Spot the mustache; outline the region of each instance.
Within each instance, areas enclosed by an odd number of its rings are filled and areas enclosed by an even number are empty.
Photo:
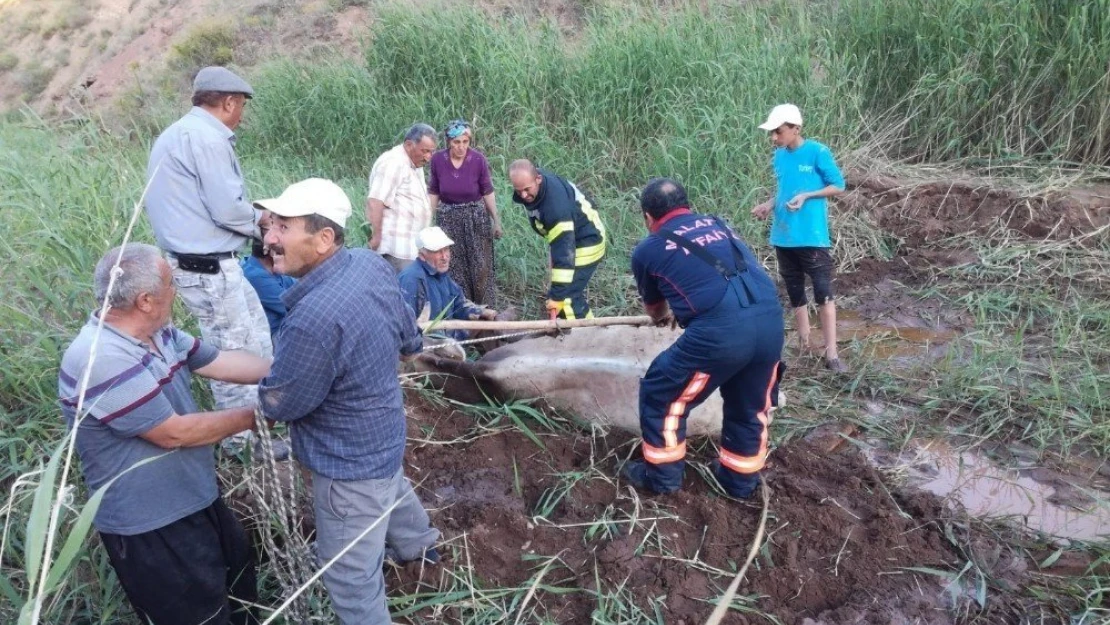
[[[269,254],[274,255],[284,255],[284,247],[279,245],[271,245],[266,247]]]

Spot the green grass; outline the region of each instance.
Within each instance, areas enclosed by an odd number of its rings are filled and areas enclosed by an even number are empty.
[[[787,2],[759,8],[713,7],[708,18],[697,10],[667,11],[640,6],[595,9],[588,26],[570,45],[552,23],[487,20],[479,10],[459,6],[384,10],[363,64],[346,61],[307,65],[281,61],[263,69],[253,83],[259,95],[241,146],[282,162],[286,177],[268,191],[313,173],[335,178],[356,197],[364,196],[365,178],[374,158],[416,120],[440,126],[455,116],[476,121],[476,145],[489,155],[507,235],[499,245],[502,290],[510,299],[528,302],[525,314],[538,314],[532,306],[540,291],[545,265],[543,243],[528,231],[520,209],[511,203],[505,171],[509,161],[526,156],[575,182],[596,198],[612,236],[609,256],[592,283],[602,314],[632,311],[637,305],[625,259],[643,230],[634,190],[651,176],[679,175],[704,208],[732,220],[753,240],[761,240],[760,227],[742,217],[768,194],[770,152],[765,135],[755,127],[773,103],[790,99],[810,108],[810,132],[846,149],[856,144],[850,128],[859,115],[852,98],[833,98],[839,86],[816,78],[810,70],[809,50],[820,45],[821,35],[800,4]]]
[[[884,122],[899,125],[897,153],[933,161],[970,156],[1004,162],[1027,155],[1110,165],[1110,74],[1105,61],[1110,55],[1110,1],[1057,2],[1050,0],[954,0],[921,2],[913,0],[847,0],[832,17],[831,40],[836,64],[851,67],[864,104]]]
[[[1093,245],[1081,246],[1069,241],[1050,245],[1015,241],[1003,247],[982,249],[980,264],[951,271],[942,289],[953,306],[965,307],[975,315],[978,333],[964,338],[969,350],[938,368],[942,377],[932,409],[939,412],[968,408],[976,415],[975,432],[989,439],[999,431],[1042,448],[1058,448],[1066,454],[1075,449],[1105,457],[1110,450],[1110,425],[1105,418],[1110,412],[1110,309],[1106,296],[1105,272],[1110,268],[1110,238],[1103,236]],[[992,284],[991,289],[974,289],[976,283]]]
[[[755,127],[773,104],[791,100],[804,108],[807,134],[827,142],[847,166],[885,155],[914,160],[960,159],[971,165],[1107,164],[1110,157],[1110,84],[1104,60],[1110,57],[1110,5],[1104,0],[1058,4],[1044,0],[927,2],[852,0],[829,4],[786,1],[682,5],[662,11],[645,2],[590,3],[585,26],[568,35],[555,21],[520,17],[490,18],[475,8],[381,6],[363,59],[307,62],[272,61],[248,76],[256,90],[238,145],[252,198],[277,194],[289,183],[314,175],[335,179],[356,202],[351,245],[362,245],[361,210],[370,165],[414,121],[474,120],[477,146],[489,155],[506,234],[498,244],[499,288],[528,317],[540,317],[546,251],[510,198],[504,168],[515,158],[528,157],[576,182],[594,197],[611,234],[610,253],[590,288],[598,314],[631,314],[640,308],[627,266],[629,250],[644,233],[637,205],[637,187],[653,175],[678,175],[690,189],[695,208],[726,217],[766,259],[765,226],[748,218],[748,208],[766,198],[771,184],[767,138]],[[787,389],[798,410],[775,424],[780,441],[792,440],[821,420],[852,420],[887,441],[954,431],[976,441],[1025,442],[1052,458],[1079,454],[1104,460],[1110,451],[1110,309],[1106,297],[1110,248],[1105,231],[1080,241],[1049,243],[969,235],[939,245],[976,251],[980,262],[939,272],[917,293],[968,313],[976,329],[953,343],[948,358],[909,370],[864,362],[849,381],[791,378]],[[64,434],[55,403],[57,362],[92,307],[91,270],[100,253],[117,244],[144,183],[146,153],[155,133],[180,114],[181,94],[142,93],[126,139],[85,120],[48,124],[23,111],[0,120],[0,262],[0,429],[0,486],[13,495],[0,575],[0,621],[9,622],[26,589],[24,551],[35,471]],[[70,576],[49,603],[43,622],[118,622],[131,617],[100,548],[81,550]],[[529,588],[486,589],[461,566],[430,595],[394,598],[398,610],[454,609],[480,623],[517,616]],[[903,243],[868,214],[843,213],[835,216],[836,254],[845,272],[868,258],[890,259]],[[180,71],[231,60],[235,30],[210,24],[185,35],[174,56]],[[543,451],[545,434],[566,426],[521,403],[474,409],[480,428],[519,428]],[[654,605],[636,606],[619,579],[597,590],[597,622],[657,622]],[[532,511],[542,518],[581,480],[604,477],[592,469],[562,476]],[[1075,581],[1072,593],[1094,618],[1110,579],[1092,574]],[[584,540],[601,540],[624,520],[606,515],[582,529]],[[869,417],[860,409],[866,399],[900,405],[897,417]],[[21,63],[28,92],[45,87],[43,68]],[[538,584],[556,593],[557,563]],[[525,621],[547,618],[535,603],[526,605]],[[144,219],[135,238],[152,240]]]
[[[2,74],[10,71],[18,66],[20,60],[18,56],[8,51],[0,52],[0,74]]]

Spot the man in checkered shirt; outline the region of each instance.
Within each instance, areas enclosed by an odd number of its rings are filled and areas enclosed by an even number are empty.
[[[390,265],[370,250],[344,248],[343,241],[352,205],[342,189],[330,181],[312,178],[290,186],[277,198],[255,203],[272,212],[273,224],[266,237],[276,272],[297,277],[299,281],[281,296],[289,312],[276,338],[276,357],[270,374],[259,383],[260,405],[267,418],[290,424],[295,457],[312,472],[318,555],[324,564],[352,545],[322,576],[339,622],[345,625],[371,625],[390,622],[381,567],[388,549],[395,561],[439,561],[434,545],[439,535],[404,474],[402,462],[406,439],[406,420],[397,373],[398,358],[417,354],[422,349],[422,337]]]
[[[436,131],[427,124],[417,123],[406,132],[403,143],[382,154],[374,164],[369,177],[369,190],[366,211],[367,221],[373,229],[368,242],[370,248],[378,252],[399,272],[413,262],[419,255],[414,240],[420,231],[431,225],[432,213],[423,167],[429,162],[437,146]]]

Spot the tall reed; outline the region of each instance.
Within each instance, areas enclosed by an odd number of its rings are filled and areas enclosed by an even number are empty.
[[[849,74],[876,122],[900,124],[899,153],[927,161],[967,157],[1002,159],[1029,156],[1110,165],[1110,1],[993,0],[843,0],[829,16],[830,62]]]
[[[880,149],[909,159],[1069,159],[1087,164],[1110,163],[1110,0],[944,0],[842,0],[836,3],[775,0],[757,3],[591,3],[577,29],[532,14],[496,18],[471,6],[378,7],[369,47],[360,61],[271,62],[250,75],[258,93],[238,134],[239,147],[252,198],[276,194],[289,183],[313,175],[334,178],[360,206],[370,165],[414,121],[442,124],[458,116],[475,122],[476,145],[490,157],[506,234],[498,244],[498,282],[505,299],[524,304],[524,316],[540,315],[546,251],[510,199],[504,168],[511,159],[529,157],[578,183],[596,198],[611,235],[609,256],[592,284],[591,297],[599,314],[628,313],[640,307],[627,267],[628,251],[645,232],[637,206],[637,188],[652,175],[675,175],[688,184],[696,209],[715,212],[732,221],[761,254],[767,254],[764,225],[747,218],[748,209],[770,193],[769,144],[757,125],[772,105],[789,100],[804,108],[807,135],[826,141],[843,158],[883,137]],[[0,457],[0,484],[10,497],[0,578],[0,620],[7,622],[28,588],[26,545],[43,543],[42,529],[31,522],[32,486],[63,436],[55,401],[57,365],[63,349],[92,308],[91,267],[100,254],[118,243],[131,207],[142,191],[148,143],[168,119],[136,119],[138,140],[121,140],[86,122],[49,127],[34,118],[12,114],[0,121],[0,263]],[[1005,281],[1013,249],[976,241],[986,273],[949,272],[943,295],[975,312],[992,348],[925,373],[898,388],[925,400],[935,414],[969,406],[984,416],[971,430],[999,438],[1020,437],[1039,446],[1090,447],[1105,456],[1105,374],[1084,374],[1106,364],[1107,311],[1099,291],[1075,300],[1034,280],[1017,292]],[[43,621],[118,621],[122,598],[101,550],[73,552],[75,569],[45,606]],[[890,258],[899,241],[865,216],[837,216],[837,247],[847,259]],[[1050,258],[1054,280],[1098,286],[1090,269],[1059,249],[1021,248],[1023,267]],[[1047,372],[1015,380],[1014,372],[1029,371],[1027,350],[993,347],[1030,327],[1053,339],[1052,348],[1035,353]],[[844,413],[859,413],[849,391],[832,401]],[[975,380],[985,389],[970,400],[960,393]],[[875,377],[861,376],[852,389],[877,388]],[[1104,243],[1086,261],[1106,261]],[[357,215],[351,244],[362,244]],[[152,240],[142,221],[136,239]]]

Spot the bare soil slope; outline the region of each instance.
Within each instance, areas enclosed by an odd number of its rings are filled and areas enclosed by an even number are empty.
[[[11,109],[26,103],[41,113],[51,114],[86,109],[103,110],[124,95],[134,93],[141,99],[168,80],[182,81],[204,64],[229,64],[248,67],[275,57],[305,58],[327,49],[332,54],[359,55],[378,1],[370,0],[313,0],[305,3],[288,0],[87,0],[0,0],[0,110]],[[545,16],[568,28],[580,22],[583,9],[578,0],[484,0],[480,5],[493,15]]]

